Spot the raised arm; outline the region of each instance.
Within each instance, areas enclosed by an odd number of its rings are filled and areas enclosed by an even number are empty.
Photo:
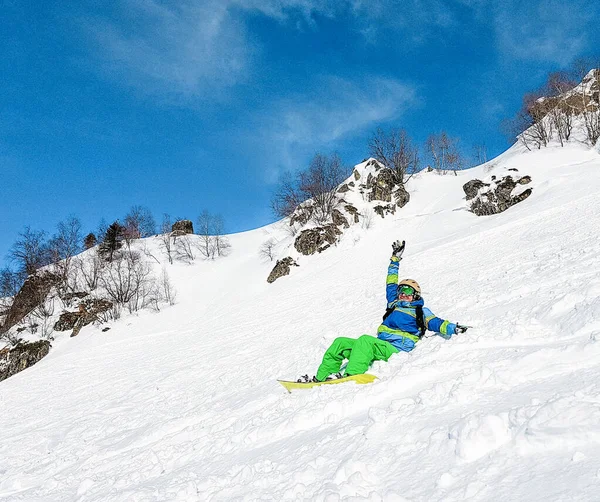
[[[396,241],[392,243],[392,248],[393,252],[388,269],[386,280],[386,292],[387,308],[391,308],[394,301],[397,300],[398,276],[399,262],[402,258],[405,247],[405,241],[396,240]]]
[[[387,308],[390,308],[392,303],[397,299],[398,281],[398,275],[399,263],[400,259],[396,256],[392,256],[388,268],[386,280],[386,292]]]

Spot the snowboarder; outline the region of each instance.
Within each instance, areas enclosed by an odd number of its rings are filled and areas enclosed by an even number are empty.
[[[377,331],[377,338],[369,335],[363,335],[356,339],[344,337],[337,337],[325,353],[316,375],[311,378],[304,374],[297,382],[320,382],[325,380],[364,373],[374,361],[382,360],[387,361],[391,355],[400,351],[410,352],[423,336],[426,330],[434,331],[448,340],[453,334],[464,333],[469,327],[447,321],[434,315],[424,304],[419,284],[411,279],[405,279],[398,282],[398,269],[405,247],[405,241],[396,240],[392,245],[393,252],[388,269],[386,281],[386,289],[387,309],[382,322]],[[344,374],[339,373],[343,360],[349,359]]]

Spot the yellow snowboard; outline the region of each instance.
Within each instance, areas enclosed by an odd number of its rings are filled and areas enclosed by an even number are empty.
[[[290,392],[293,389],[307,389],[323,385],[330,385],[353,381],[359,384],[366,384],[371,383],[378,378],[374,375],[368,374],[359,374],[337,379],[328,380],[320,382],[309,382],[303,383],[292,381],[276,380]]]

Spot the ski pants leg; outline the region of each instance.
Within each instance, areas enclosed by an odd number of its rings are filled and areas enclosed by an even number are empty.
[[[317,372],[316,376],[317,380],[321,381],[331,374],[339,371],[344,359],[349,360],[345,373],[349,375],[361,374],[365,372],[373,361],[380,360],[387,361],[391,355],[398,352],[396,348],[387,342],[368,335],[363,335],[357,339],[342,337],[336,338],[324,355],[323,360]]]
[[[368,335],[362,335],[357,339],[350,355],[349,361],[345,371],[346,375],[364,374],[372,363],[380,360],[387,361],[392,354],[400,351],[388,342]]]
[[[328,376],[339,371],[344,360],[345,359],[349,359],[353,348],[358,340],[345,337],[337,337],[324,354],[322,362],[318,369],[316,376],[317,380],[321,381],[325,380]]]

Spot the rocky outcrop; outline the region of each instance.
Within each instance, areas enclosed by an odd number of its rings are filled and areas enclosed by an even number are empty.
[[[52,288],[57,286],[62,283],[62,278],[55,274],[48,272],[39,272],[28,277],[15,297],[13,302],[6,316],[5,322],[0,329],[0,333],[8,331],[13,326],[19,322],[33,310],[44,303]]]
[[[311,218],[314,212],[314,208],[312,204],[305,204],[298,206],[291,216],[290,219],[290,227],[297,223],[301,226],[304,226]]]
[[[373,208],[374,212],[379,215],[384,219],[386,215],[391,214],[395,214],[396,209],[396,205],[392,204],[389,204],[384,206],[382,205],[378,205]]]
[[[191,220],[179,220],[172,224],[172,232],[176,235],[194,234],[193,224]]]
[[[491,186],[478,179],[474,179],[467,182],[464,186],[463,184],[463,189],[466,195],[466,200],[470,200],[475,198],[478,194],[480,189],[483,187]]]
[[[408,203],[410,199],[410,195],[404,186],[405,185],[400,185],[394,192],[394,198],[397,206],[400,208],[404,207]]]
[[[353,217],[354,221],[354,223],[359,223],[359,215],[358,210],[356,207],[351,204],[346,204],[344,207],[345,211]]]
[[[5,379],[35,364],[40,360],[47,355],[51,346],[49,341],[41,340],[31,343],[18,343],[14,348],[10,349],[6,348],[0,351],[0,381]]]
[[[322,227],[318,227],[302,231],[295,239],[294,246],[298,252],[304,255],[311,255],[315,253],[324,251],[337,241],[337,237],[342,233],[333,223]]]
[[[391,169],[383,167],[376,160],[371,160],[365,165],[368,167],[375,167],[376,174],[369,173],[365,184],[360,186],[366,190],[367,194],[367,200],[371,202],[373,201],[392,202],[399,208],[403,207],[410,201],[410,195],[404,185],[396,183],[396,177]]]
[[[86,292],[73,292],[71,293],[67,293],[60,295],[61,300],[66,304],[64,305],[69,305],[75,300],[80,300],[84,298],[90,294]]]
[[[336,209],[335,208],[332,212],[332,220],[333,224],[339,227],[339,226],[343,226],[345,228],[349,228],[349,225],[350,226],[348,221],[340,211]]]
[[[377,201],[392,202],[392,193],[395,187],[394,177],[392,171],[386,168],[382,168],[375,177],[370,173],[367,179],[366,187],[369,191],[368,201]]]
[[[281,260],[278,260],[275,266],[269,275],[267,279],[267,283],[272,283],[279,278],[285,276],[289,275],[291,266],[299,266],[291,257],[287,257]]]
[[[510,207],[524,200],[530,196],[532,192],[531,188],[525,190],[516,194],[513,194],[514,189],[519,185],[525,185],[531,182],[531,176],[525,176],[514,179],[510,174],[498,180],[494,175],[490,183],[485,183],[479,179],[472,180],[463,186],[467,200],[472,200],[470,210],[475,214],[479,216],[489,215],[501,213]]]
[[[100,315],[111,310],[113,307],[113,303],[105,299],[91,298],[87,298],[79,304],[79,308],[77,312],[63,312],[55,324],[53,328],[56,331],[65,331],[73,329],[77,326],[82,327],[98,320]]]

